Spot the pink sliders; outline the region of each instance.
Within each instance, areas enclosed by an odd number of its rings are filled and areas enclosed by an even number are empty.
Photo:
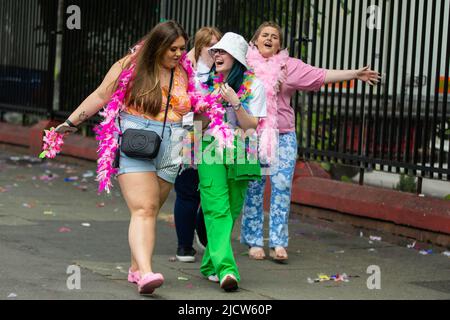
[[[139,270],[135,271],[136,272],[131,271],[131,267],[128,272],[128,282],[133,283],[139,284],[138,283],[140,279],[140,275]]]
[[[160,287],[163,283],[164,282],[164,278],[162,274],[158,273],[147,273],[139,280],[138,285],[138,290],[140,294],[152,294],[156,288]]]

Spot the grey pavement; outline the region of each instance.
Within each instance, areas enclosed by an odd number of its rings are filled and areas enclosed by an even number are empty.
[[[110,195],[97,195],[94,177],[95,163],[63,158],[43,162],[26,157],[23,149],[0,145],[0,299],[152,299],[203,300],[222,299],[226,300],[321,299],[450,299],[450,258],[440,253],[445,249],[434,249],[432,254],[422,255],[419,250],[406,248],[407,240],[403,245],[369,240],[369,233],[343,233],[318,225],[308,224],[292,213],[290,220],[289,263],[283,266],[270,260],[258,261],[248,259],[246,247],[239,243],[239,225],[234,229],[233,245],[242,280],[239,291],[234,293],[225,293],[215,284],[204,279],[199,272],[200,253],[196,263],[173,262],[177,244],[173,218],[174,192],[171,193],[158,218],[157,243],[154,258],[154,269],[164,274],[166,281],[151,297],[141,297],[135,286],[126,282],[126,275],[129,265],[129,249],[127,239],[129,213],[117,183]],[[80,266],[80,289],[69,289],[67,268],[72,265]],[[379,266],[381,289],[369,289],[367,283],[370,276],[367,272],[368,266]],[[347,273],[349,282],[324,281],[311,283],[320,273],[330,275]]]

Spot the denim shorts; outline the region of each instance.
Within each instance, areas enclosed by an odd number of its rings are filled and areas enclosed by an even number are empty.
[[[120,151],[120,163],[118,175],[130,173],[147,172],[156,172],[157,176],[166,181],[173,184],[177,176],[182,160],[180,153],[181,149],[180,138],[182,131],[181,126],[181,122],[175,123],[166,122],[164,134],[157,157],[153,159],[142,159],[130,158]],[[163,128],[163,123],[158,121],[149,120],[142,117],[131,115],[122,111],[120,115],[120,125],[122,133],[127,129],[139,129],[153,131],[161,136]]]

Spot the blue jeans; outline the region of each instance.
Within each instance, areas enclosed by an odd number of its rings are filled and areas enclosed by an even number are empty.
[[[289,215],[292,184],[297,154],[297,143],[295,131],[290,133],[280,134],[279,141],[279,165],[276,171],[270,176],[271,186],[271,196],[269,234],[269,247],[281,246],[288,247],[288,221]],[[263,176],[261,181],[250,181],[244,206],[241,230],[241,243],[251,246],[263,247],[264,220],[263,199],[266,180],[266,176]]]
[[[176,143],[178,138],[183,132],[181,129],[181,122],[177,123],[171,123],[167,122],[165,128],[164,134],[158,154],[155,159],[144,159],[130,158],[120,151],[120,166],[118,175],[130,173],[143,172],[154,172],[162,179],[172,184],[175,182],[181,161],[181,157],[173,157],[180,145]],[[153,131],[160,135],[162,134],[163,126],[163,122],[156,121],[122,112],[120,115],[121,119],[120,123],[121,131],[124,132],[128,129],[136,129]]]
[[[185,170],[176,178],[174,188],[176,192],[176,197],[174,211],[174,217],[178,241],[178,247],[182,247],[188,249],[193,247],[194,230],[196,229],[201,242],[206,244],[206,232],[203,214],[200,205],[200,193],[198,189],[199,181],[198,171],[191,168]]]

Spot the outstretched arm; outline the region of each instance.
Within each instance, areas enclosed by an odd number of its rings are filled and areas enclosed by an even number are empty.
[[[376,71],[370,70],[368,65],[366,67],[356,70],[327,70],[325,78],[325,84],[352,80],[357,79],[366,82],[371,85],[375,85],[379,82],[381,78],[380,74]]]
[[[113,93],[114,85],[113,85],[120,75],[124,67],[128,62],[129,57],[125,57],[117,62],[111,67],[99,87],[86,98],[67,119],[74,125],[77,126],[94,115],[98,113],[101,109],[108,101]],[[56,128],[56,132],[65,132],[69,125],[65,121]]]

